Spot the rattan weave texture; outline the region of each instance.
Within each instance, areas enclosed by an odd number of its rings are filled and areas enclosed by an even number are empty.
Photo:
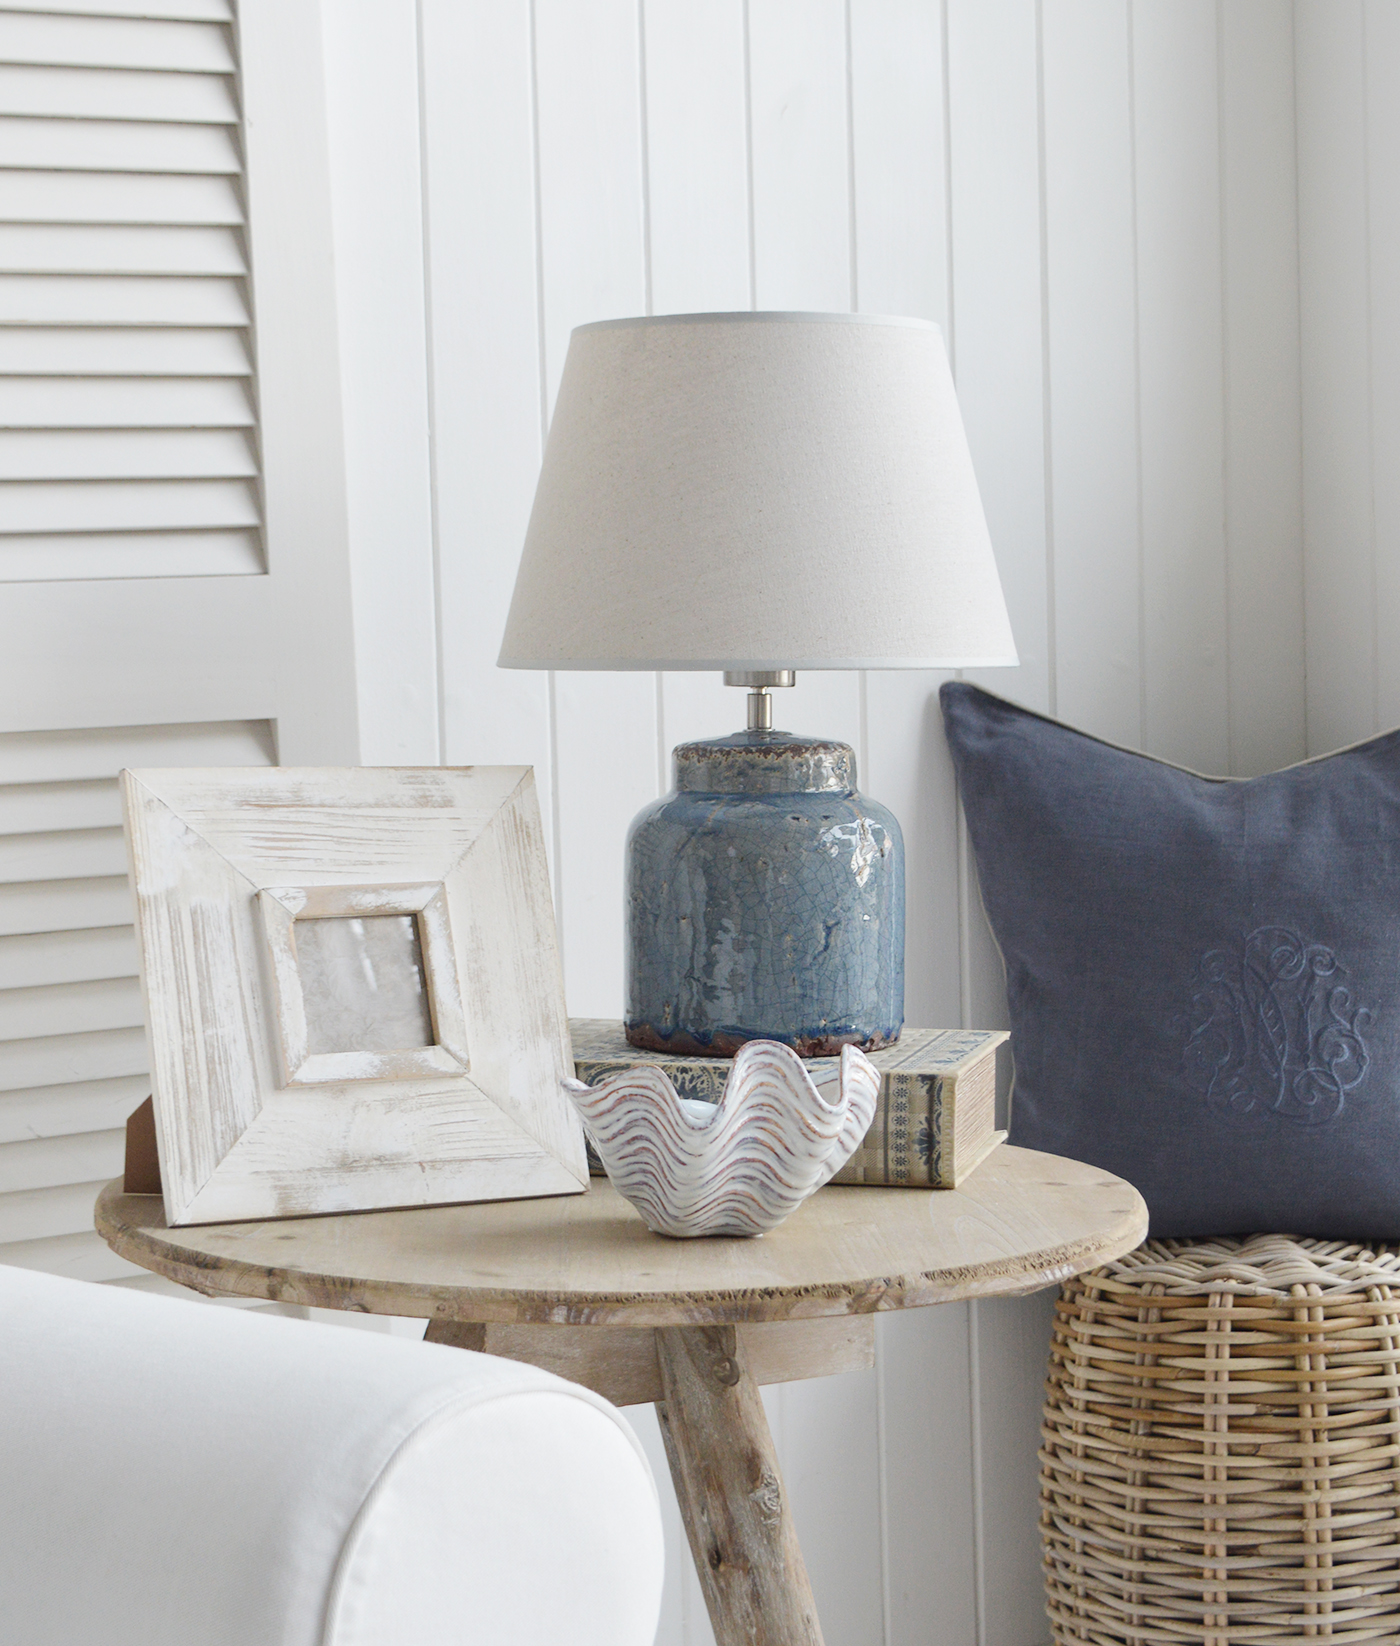
[[[1234,1646],[1306,1641],[1400,1641],[1400,1252],[1267,1235],[1245,1241],[1150,1242],[1119,1261],[1065,1284],[1056,1310],[1041,1452],[1041,1513],[1048,1609],[1056,1643]]]

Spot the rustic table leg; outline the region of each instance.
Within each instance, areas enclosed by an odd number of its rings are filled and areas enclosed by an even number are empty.
[[[484,1324],[443,1320],[432,1320],[428,1324],[423,1341],[457,1347],[477,1352],[486,1352],[487,1328]]]
[[[663,1398],[656,1408],[678,1498],[718,1646],[822,1646],[822,1636],[806,1570],[786,1499],[759,1390],[748,1369],[744,1350],[732,1325],[656,1329]]]

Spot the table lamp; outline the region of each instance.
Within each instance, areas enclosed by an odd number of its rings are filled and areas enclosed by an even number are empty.
[[[743,312],[625,319],[580,326],[571,337],[499,660],[505,668],[716,671],[748,693],[746,730],[674,749],[674,790],[642,811],[628,832],[626,1034],[634,1047],[728,1057],[747,1039],[777,1039],[808,1057],[891,1045],[903,1023],[903,846],[895,817],[857,791],[855,757],[847,743],[773,730],[771,689],[792,685],[796,669],[952,668],[1015,664],[1016,652],[940,330],[926,321],[833,314]]]

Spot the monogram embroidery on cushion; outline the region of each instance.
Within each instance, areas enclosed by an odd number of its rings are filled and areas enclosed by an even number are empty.
[[[1209,950],[1199,962],[1199,985],[1193,996],[1183,1063],[1189,1083],[1211,1102],[1240,1115],[1263,1110],[1304,1125],[1324,1123],[1343,1113],[1347,1095],[1362,1083],[1370,1062],[1363,1036],[1374,1016],[1368,1008],[1354,1004],[1350,990],[1339,980],[1347,975],[1333,951],[1283,927],[1263,927],[1246,936],[1237,948]]]

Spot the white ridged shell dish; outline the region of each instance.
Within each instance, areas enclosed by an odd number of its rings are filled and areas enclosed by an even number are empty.
[[[573,1079],[562,1083],[579,1112],[611,1182],[653,1232],[679,1238],[703,1236],[756,1236],[774,1227],[845,1164],[873,1122],[881,1074],[864,1054],[849,1045],[842,1050],[838,1087],[817,1088],[797,1054],[779,1042],[751,1041],[739,1048],[720,1104],[681,1098],[662,1067],[646,1065],[623,1071],[591,1087]]]

